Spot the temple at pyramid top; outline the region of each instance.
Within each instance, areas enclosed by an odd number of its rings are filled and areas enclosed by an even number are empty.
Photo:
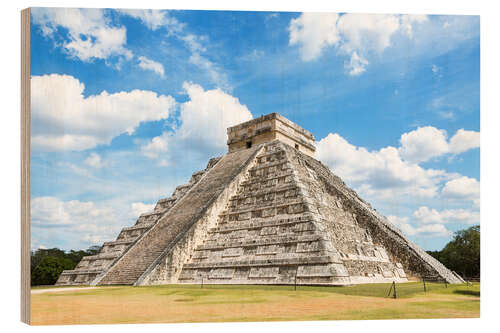
[[[251,148],[252,146],[277,140],[287,144],[308,155],[314,157],[315,148],[314,143],[315,139],[313,134],[277,113],[273,113],[227,128],[228,142],[229,153],[241,150]]]

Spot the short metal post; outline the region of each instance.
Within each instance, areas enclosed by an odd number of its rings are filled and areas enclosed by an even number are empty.
[[[447,282],[448,281],[444,280],[445,288],[447,288]]]
[[[297,282],[297,272],[298,268],[295,273],[294,282],[294,289],[296,292]]]
[[[388,298],[391,294],[393,288],[393,284],[391,284],[391,286],[387,295]]]
[[[393,298],[395,299],[397,298],[396,285],[395,281],[393,281],[393,290],[394,288]]]
[[[202,276],[201,283],[201,288],[203,288],[203,278]]]
[[[423,278],[423,280],[424,292],[428,291],[426,289],[426,285],[425,278]]]

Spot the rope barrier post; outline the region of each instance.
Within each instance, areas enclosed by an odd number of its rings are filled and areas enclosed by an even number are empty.
[[[294,280],[294,289],[296,292],[297,282],[297,274],[298,268],[295,273]]]
[[[426,292],[427,291],[426,286],[425,278],[423,278],[423,282],[424,292]]]
[[[393,288],[393,284],[391,284],[389,291],[387,295],[388,298],[391,294]]]
[[[203,288],[203,278],[202,276],[201,283],[201,288]]]
[[[393,281],[393,290],[394,288],[393,298],[395,299],[397,298],[396,285],[395,281]]]

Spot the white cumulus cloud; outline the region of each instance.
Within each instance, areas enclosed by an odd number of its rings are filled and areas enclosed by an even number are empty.
[[[399,149],[401,155],[405,160],[417,163],[427,161],[432,158],[441,156],[445,154],[459,154],[471,149],[479,148],[479,132],[471,131],[467,131],[463,129],[458,130],[454,136],[448,141],[446,131],[430,126],[421,127],[408,133],[404,133],[401,137],[400,141],[401,145]]]
[[[399,148],[389,146],[378,150],[370,151],[363,147],[358,147],[350,143],[338,134],[332,132],[316,143],[316,157],[330,167],[332,171],[358,190],[366,195],[378,198],[393,198],[399,195],[407,195],[423,198],[432,198],[440,195],[445,199],[472,200],[475,205],[479,205],[479,182],[474,179],[441,170],[422,167],[419,163],[427,161],[432,158],[448,154],[456,154],[476,147],[480,142],[474,143],[474,138],[480,134],[477,132],[460,130],[448,141],[446,131],[427,126],[401,135]],[[455,144],[460,141],[460,145]]]
[[[219,89],[205,90],[200,85],[184,82],[183,87],[190,99],[180,106],[180,113],[179,120],[181,124],[179,128],[172,132],[165,132],[160,136],[154,138],[147,144],[141,147],[144,154],[151,158],[157,158],[164,157],[169,150],[181,149],[185,151],[200,151],[212,154],[218,154],[223,153],[226,149],[227,136],[226,131],[227,127],[252,119],[252,115],[246,106],[241,104],[238,99],[226,93]]]
[[[480,196],[480,182],[473,178],[470,178],[466,176],[464,176],[448,181],[444,186],[441,192],[443,197],[454,200],[471,200],[477,206],[479,206]]]
[[[391,146],[375,151],[369,151],[363,147],[358,147],[351,144],[339,135],[331,133],[317,143],[316,157],[329,166],[331,170],[349,183],[368,195],[374,195],[378,197],[392,197],[403,194],[410,194],[416,197],[433,197],[437,195],[439,183],[448,176],[444,170],[425,169],[417,164],[405,161],[401,157],[397,148]]]
[[[139,67],[145,70],[149,70],[154,72],[159,75],[163,78],[165,73],[164,72],[164,68],[162,64],[158,62],[152,60],[146,57],[142,56],[141,55],[138,59],[139,63]]]
[[[409,236],[422,235],[436,237],[448,237],[452,235],[452,232],[443,225],[438,223],[430,224],[423,225],[416,227],[409,223],[408,217],[400,217],[391,215],[387,217],[391,223],[400,228],[403,233]]]
[[[175,105],[175,100],[170,96],[159,95],[151,91],[135,90],[128,92],[121,92],[110,94],[103,90],[99,95],[83,96],[85,86],[78,79],[68,75],[50,74],[52,75],[33,76],[31,80],[32,132],[32,147],[36,150],[58,151],[67,150],[83,150],[92,148],[99,144],[108,144],[115,137],[123,133],[132,134],[137,126],[142,122],[166,119]]]
[[[455,154],[459,154],[464,152],[468,150],[480,147],[480,133],[475,131],[468,131],[463,129],[459,129],[453,137],[451,138],[449,143],[450,147],[450,152]]]
[[[122,228],[133,224],[138,218],[140,214],[153,210],[155,204],[148,204],[138,201],[128,201],[129,197],[124,201],[116,200],[97,202],[98,201],[65,200],[52,196],[45,196],[41,197],[34,197],[31,201],[31,227],[36,229],[32,232],[32,248],[39,248],[41,243],[49,247],[56,246],[63,249],[81,249],[93,245],[100,245],[104,242],[114,240]]]
[[[77,200],[63,201],[55,197],[48,196],[46,197],[36,197],[31,200],[31,222],[34,226],[45,227],[77,225],[92,224],[100,222],[100,219],[104,220],[114,213],[110,209],[106,209],[97,208],[93,202],[84,202]]]
[[[290,33],[289,42],[290,45],[299,45],[301,56],[304,61],[309,61],[318,57],[322,52],[323,48],[328,46],[337,44],[340,39],[337,29],[337,22],[339,15],[335,13],[303,13],[297,18],[291,20],[288,28]]]
[[[189,100],[181,105],[180,119],[182,124],[177,133],[183,139],[192,141],[201,144],[207,141],[218,148],[225,148],[227,138],[226,129],[231,126],[252,119],[252,115],[246,106],[241,104],[237,98],[226,93],[219,89],[209,90],[205,90],[199,85],[191,83],[184,83],[183,87],[189,96]]]
[[[175,32],[181,30],[185,24],[180,23],[177,19],[168,15],[168,11],[164,10],[140,9],[119,9],[118,11],[124,15],[127,15],[134,18],[139,20],[150,29],[154,31],[161,27],[165,27],[171,31],[171,32]]]
[[[154,159],[158,158],[162,154],[167,152],[168,151],[169,143],[168,143],[170,135],[166,132],[165,132],[160,136],[159,136],[152,138],[150,142],[146,145],[142,147],[141,148],[141,149],[145,156],[150,157],[148,158]]]
[[[52,8],[35,8],[31,10],[34,25],[38,25],[43,35],[54,39],[54,44],[62,49],[71,56],[87,62],[96,59],[107,59],[111,57],[118,57],[122,59],[131,59],[133,56],[132,52],[125,47],[126,43],[126,28],[113,26],[110,19],[106,17],[103,9]],[[67,30],[67,36],[63,37],[60,27]]]
[[[375,51],[379,53],[391,45],[390,39],[393,34],[401,27],[400,16],[396,15],[376,14],[344,14],[339,19],[338,24],[338,28],[342,36],[342,49],[349,53],[357,50],[362,53]]]
[[[402,135],[400,141],[401,145],[400,149],[401,156],[406,160],[413,162],[424,162],[435,156],[440,156],[448,152],[449,150],[446,131],[437,129],[437,128],[430,126],[420,127],[418,129]]]
[[[150,212],[154,210],[155,204],[146,204],[142,202],[132,202],[130,208],[132,217],[137,218],[142,214],[145,213]]]
[[[416,23],[423,23],[429,20],[427,15],[415,14],[407,14],[401,16],[401,28],[405,31],[407,36],[410,38],[414,37],[413,36],[413,28]]]
[[[417,222],[424,224],[434,224],[457,223],[461,223],[474,224],[479,223],[480,219],[480,213],[464,209],[447,209],[439,211],[435,209],[432,209],[426,206],[423,206],[416,210],[413,215]]]
[[[335,13],[302,13],[299,17],[291,20],[288,28],[289,32],[289,44],[298,46],[302,60],[309,61],[317,59],[327,47],[337,47],[338,51],[349,57],[350,60],[345,62],[345,67],[350,75],[358,75],[364,72],[369,62],[367,58],[375,54],[380,54],[387,48],[391,46],[391,39],[394,34],[399,31],[403,32],[408,38],[412,37],[414,26],[428,20],[426,15],[397,15],[375,14],[347,14],[339,15]]]

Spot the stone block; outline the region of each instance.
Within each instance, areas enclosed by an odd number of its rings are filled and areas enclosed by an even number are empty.
[[[243,255],[243,248],[227,248],[223,250],[222,257],[238,257],[242,255]]]
[[[238,219],[239,221],[246,220],[250,219],[251,217],[251,212],[244,212],[246,213],[241,213],[238,215]]]
[[[278,277],[279,271],[279,267],[254,267],[250,269],[249,278],[274,278]]]
[[[271,235],[276,235],[277,233],[277,227],[263,227],[260,232],[261,237],[262,236]]]
[[[218,268],[210,270],[209,274],[209,278],[212,279],[232,279],[234,274],[235,270],[234,268]]]
[[[298,242],[296,251],[297,253],[306,252],[316,252],[320,250],[319,243],[319,242],[305,242],[301,243],[299,243]]]
[[[273,255],[277,253],[278,253],[278,246],[274,244],[275,245],[272,245],[258,246],[257,250],[256,255]]]
[[[262,212],[262,216],[263,218],[270,217],[274,216],[276,213],[276,212],[275,208],[266,208],[268,209],[263,209]]]

